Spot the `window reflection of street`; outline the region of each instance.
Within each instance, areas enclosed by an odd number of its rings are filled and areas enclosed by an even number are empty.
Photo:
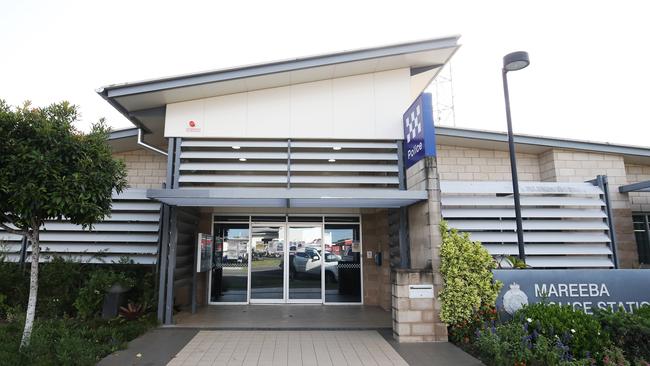
[[[284,273],[282,264],[282,260],[284,247],[284,226],[274,226],[270,227],[264,226],[253,226],[252,230],[251,267],[251,299],[254,300],[266,299],[271,300],[280,300],[284,298]]]
[[[211,302],[247,302],[248,267],[248,254],[249,231],[248,224],[217,224],[215,227],[215,238],[211,284]]]
[[[329,221],[326,216],[323,224],[308,224],[298,221],[283,223],[270,220],[268,224],[257,224],[227,222],[215,224],[213,267],[211,275],[211,292],[210,301],[215,302],[247,302],[249,298],[253,302],[298,302],[353,303],[361,303],[361,263],[360,224],[348,218],[345,222]],[[285,254],[287,261],[285,274]],[[250,282],[250,294],[247,290]]]
[[[361,302],[361,272],[359,244],[359,226],[347,224],[331,224],[325,226],[325,248],[326,252],[325,275],[325,302],[334,303]],[[327,260],[328,252],[330,257],[329,261]]]

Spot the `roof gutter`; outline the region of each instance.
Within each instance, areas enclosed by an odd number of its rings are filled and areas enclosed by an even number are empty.
[[[142,136],[142,129],[138,127],[138,135],[137,144],[146,148],[153,151],[163,155],[168,156],[168,153],[144,142]]]
[[[134,116],[129,113],[123,106],[118,103],[112,98],[108,96],[108,89],[101,87],[103,88],[96,89],[96,93],[98,94],[125,117],[136,126],[140,129],[142,129],[147,133],[152,132],[147,128]]]
[[[412,53],[458,47],[459,35],[442,38],[425,40],[358,50],[280,61],[206,72],[169,77],[151,80],[106,86],[101,89],[109,98],[160,91],[165,90],[245,78],[306,69],[310,68],[335,65],[348,62],[361,61],[391,56],[397,56]]]
[[[560,148],[591,151],[614,154],[618,154],[634,156],[650,157],[650,148],[592,142],[547,137],[520,135],[513,135],[515,144],[535,145],[556,148]],[[490,141],[507,143],[507,133],[499,132],[476,130],[440,126],[436,128],[436,135],[450,137],[472,139]]]

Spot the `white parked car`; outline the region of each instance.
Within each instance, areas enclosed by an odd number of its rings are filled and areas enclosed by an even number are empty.
[[[304,252],[295,252],[293,256],[293,268],[290,269],[294,278],[303,274],[319,276],[321,265],[324,265],[326,278],[332,282],[338,282],[338,261],[341,260],[341,257],[330,252],[325,252],[325,259],[324,264],[320,250],[315,248],[307,247]]]

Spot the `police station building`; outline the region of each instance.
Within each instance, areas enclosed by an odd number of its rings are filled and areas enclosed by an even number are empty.
[[[126,161],[130,188],[114,199],[113,214],[89,232],[64,223],[49,223],[42,235],[43,250],[92,259],[100,251],[105,262],[127,255],[137,263],[155,264],[159,274],[158,299],[159,319],[165,324],[183,325],[198,319],[218,328],[220,315],[236,309],[292,307],[302,304],[319,317],[345,309],[345,316],[331,316],[331,324],[363,326],[353,320],[376,310],[400,342],[447,340],[446,326],[439,319],[440,302],[435,298],[441,289],[438,223],[443,219],[480,242],[499,260],[518,253],[506,135],[502,133],[435,126],[432,116],[431,96],[423,92],[458,49],[458,36],[131,83],[112,85],[97,90],[104,99],[135,124],[133,128],[113,132],[110,141],[116,157]],[[650,194],[642,192],[650,179],[650,148],[521,135],[515,137],[522,200],[527,263],[535,269],[592,269],[637,268],[650,261],[648,229]],[[19,237],[3,236],[19,248]]]

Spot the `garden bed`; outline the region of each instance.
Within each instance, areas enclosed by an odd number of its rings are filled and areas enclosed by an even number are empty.
[[[476,314],[475,320],[450,327],[450,340],[489,366],[514,365],[617,365],[650,366],[650,320],[650,307],[641,308],[634,314],[623,312],[599,311],[592,315],[588,315],[580,311],[575,311],[569,306],[561,306],[549,304],[536,304],[525,307],[508,320],[497,320],[496,311],[485,311]]]
[[[157,325],[157,320],[151,314],[137,320],[131,321],[120,318],[107,321],[96,319],[89,320],[69,319],[40,319],[36,321],[29,346],[18,351],[24,323],[16,321],[0,325],[0,365],[93,365],[106,356],[118,350],[126,348],[127,343]]]
[[[28,293],[29,265],[23,271],[17,263],[6,262],[0,254],[0,365],[93,365],[112,352],[126,347],[127,343],[157,325],[154,302],[155,284],[155,267],[132,264],[126,258],[119,263],[101,264],[80,263],[74,260],[55,258],[41,265],[36,318],[29,345],[20,349]],[[120,315],[112,319],[102,319],[102,306],[106,293],[116,283],[129,290],[123,294]]]

